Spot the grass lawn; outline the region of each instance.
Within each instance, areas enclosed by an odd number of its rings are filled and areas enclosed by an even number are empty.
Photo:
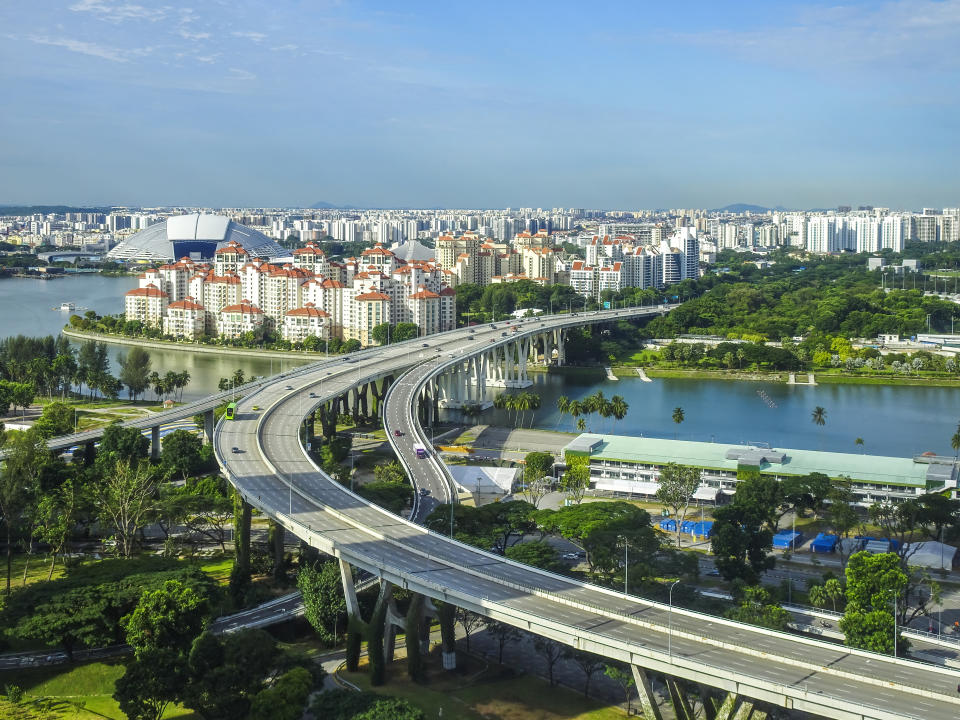
[[[54,713],[53,717],[86,720],[108,718],[112,720],[126,720],[112,696],[115,681],[124,673],[122,660],[105,661],[13,671],[0,673],[0,685],[15,684],[24,689],[24,700],[20,707],[33,712],[26,717],[49,717],[40,713],[44,706]],[[191,711],[172,705],[164,714],[164,718],[192,718],[197,717]],[[4,701],[0,701],[0,717],[15,716],[5,712]]]
[[[403,698],[422,709],[428,718],[442,717],[446,720],[619,720],[626,716],[619,707],[609,707],[562,687],[549,687],[547,682],[530,675],[516,676],[502,672],[502,668],[493,663],[484,671],[481,665],[476,665],[479,677],[471,666],[467,675],[450,675],[440,672],[431,673],[426,684],[414,684],[406,675],[406,661],[396,661],[388,669],[388,681],[383,687],[371,688],[364,661],[357,673],[339,673],[342,677],[364,690]]]
[[[229,583],[230,574],[234,564],[234,560],[233,556],[222,556],[207,560],[201,561],[199,566],[202,571],[216,580],[219,584],[224,585]]]

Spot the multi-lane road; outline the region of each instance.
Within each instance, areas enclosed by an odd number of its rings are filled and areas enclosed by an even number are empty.
[[[601,655],[779,704],[832,718],[922,718],[926,720],[960,717],[959,675],[953,671],[853,650],[665,606],[531,568],[443,537],[369,504],[319,471],[304,450],[300,436],[301,420],[318,404],[374,377],[414,367],[393,385],[385,405],[385,423],[398,456],[403,460],[416,487],[428,490],[416,512],[421,518],[432,502],[446,502],[451,494],[450,481],[434,453],[417,460],[413,445],[428,444],[413,412],[420,387],[443,368],[515,336],[503,338],[504,322],[494,328],[485,326],[378,349],[356,358],[325,362],[264,383],[241,400],[237,420],[220,422],[215,440],[218,457],[229,478],[246,499],[312,545],[394,583]],[[656,310],[631,309],[597,314],[532,319],[521,324],[520,336],[561,326],[609,320]]]

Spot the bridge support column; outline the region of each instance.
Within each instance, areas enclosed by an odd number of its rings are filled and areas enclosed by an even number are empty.
[[[397,629],[405,630],[405,619],[397,610],[395,601],[391,599],[387,607],[386,615],[385,619],[383,657],[385,663],[390,663],[394,660]]]
[[[442,660],[443,669],[448,671],[456,669],[456,648],[455,619],[456,607],[452,604],[448,602],[441,602],[437,608],[437,615],[440,623]]]
[[[151,446],[150,450],[151,454],[151,459],[155,460],[159,459],[161,447],[160,438],[160,426],[155,426],[151,428]]]
[[[699,684],[699,694],[701,703],[703,707],[703,714],[706,720],[715,720],[717,716],[717,712],[712,693],[712,689],[708,685]]]
[[[347,615],[359,616],[359,606],[350,564],[341,558],[339,562],[341,577],[345,600]]]
[[[734,693],[728,693],[717,710],[715,716],[715,720],[733,720],[734,716],[734,712],[737,708],[739,696]]]
[[[268,537],[272,548],[274,561],[273,574],[275,580],[283,579],[284,573],[285,528],[275,521],[271,520],[269,524]]]
[[[351,414],[355,424],[359,422],[360,408],[360,392],[359,387],[354,387],[351,391]]]
[[[365,417],[369,417],[368,401],[370,388],[370,383],[365,383],[360,388],[359,392],[360,410],[360,414]]]
[[[678,680],[674,677],[666,676],[666,684],[676,716],[677,720],[695,720],[695,715],[685,695],[684,689]]]
[[[554,341],[557,351],[557,365],[562,367],[565,363],[564,333],[563,329],[558,329],[554,331]]]
[[[653,720],[663,720],[658,706],[656,697],[652,689],[647,671],[643,668],[636,665],[631,665],[631,668],[643,712],[644,717]]]
[[[215,421],[214,410],[209,410],[203,413],[204,427],[204,436],[207,443],[212,444],[213,440]]]

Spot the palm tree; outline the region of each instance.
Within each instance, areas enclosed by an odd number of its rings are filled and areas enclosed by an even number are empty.
[[[864,441],[862,437],[857,437],[855,440],[855,445],[859,446],[861,449],[862,454],[864,452],[863,448],[864,444]]]
[[[674,410],[672,414],[672,418],[675,424],[678,426],[684,421],[685,417],[683,408],[678,406]],[[678,435],[678,433],[675,433],[675,439]]]
[[[556,400],[557,408],[561,414],[561,415],[567,413],[569,409],[571,400],[566,395],[562,395]]]
[[[527,397],[528,407],[531,411],[531,416],[530,427],[532,427],[532,423],[535,416],[535,411],[541,407],[542,403],[540,396],[534,393],[526,393]]]
[[[611,411],[614,418],[619,421],[623,419],[627,413],[629,406],[623,398],[622,396],[614,395],[611,400]]]
[[[577,421],[577,428],[580,432],[584,432],[586,429],[586,422],[584,418],[580,417]]]
[[[960,423],[958,423],[957,429],[951,439],[951,446],[955,451],[956,455],[954,460],[960,458]]]
[[[812,422],[819,426],[824,426],[826,422],[826,412],[824,408],[820,406],[816,406],[812,413]]]

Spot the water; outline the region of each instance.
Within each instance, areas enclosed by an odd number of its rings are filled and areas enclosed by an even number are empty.
[[[587,419],[589,431],[732,443],[767,441],[774,447],[859,452],[854,440],[863,437],[865,453],[906,457],[926,450],[951,455],[950,440],[960,419],[960,388],[843,385],[793,386],[771,383],[692,379],[656,379],[647,384],[634,377],[608,382],[600,371],[595,378],[534,374],[532,390],[541,396],[542,409],[521,419],[525,426],[576,432],[576,420],[556,411],[556,399],[563,394],[579,400],[601,388],[606,396],[622,395],[631,407],[623,422],[592,416]],[[0,336],[58,334],[71,313],[54,310],[64,302],[75,302],[78,314],[89,308],[106,315],[123,311],[123,293],[137,285],[137,278],[84,275],[51,280],[0,279]],[[184,399],[200,398],[216,390],[219,379],[242,368],[247,377],[281,371],[280,360],[150,349],[153,368],[161,372],[188,370],[193,380],[184,392]],[[479,422],[511,425],[517,422],[511,412],[488,410]],[[818,405],[826,409],[826,425],[820,428],[811,422],[811,411]],[[108,344],[114,373],[118,371],[117,356],[130,348]],[[683,407],[686,420],[678,426],[671,419],[674,407]],[[283,362],[283,369],[307,362],[293,357]],[[756,393],[763,390],[768,401]]]
[[[960,420],[960,388],[901,386],[845,385],[792,386],[776,383],[693,379],[655,379],[647,384],[638,378],[622,378],[618,381],[604,380],[602,372],[594,379],[532,374],[535,385],[528,390],[540,395],[542,406],[532,417],[533,428],[577,432],[575,419],[556,410],[556,400],[561,394],[579,400],[601,389],[607,398],[619,393],[629,405],[629,412],[622,422],[593,415],[586,418],[588,430],[594,432],[725,443],[766,442],[775,447],[898,456],[909,456],[927,451],[953,455],[950,442]],[[492,409],[485,412],[477,422],[508,425],[518,424],[513,413]],[[816,405],[826,409],[826,425],[819,427],[812,422],[811,414]],[[671,418],[675,407],[683,407],[685,420],[678,426]],[[529,428],[532,415],[528,412],[521,422]],[[863,448],[854,443],[857,437],[864,438]]]
[[[13,278],[0,280],[0,338],[20,334],[36,336],[58,335],[72,313],[82,315],[89,308],[102,315],[122,312],[124,308],[124,292],[139,285],[136,277],[109,277],[96,274],[87,274],[47,280]],[[152,369],[161,373],[188,370],[192,380],[183,393],[184,400],[198,399],[216,391],[220,378],[232,375],[235,369],[242,369],[248,378],[254,375],[268,375],[309,361],[292,357],[288,360],[255,358],[242,355],[222,355],[150,349]],[[119,374],[118,357],[130,351],[130,346],[107,344],[112,374]],[[59,306],[67,301],[77,305],[74,311],[60,311]]]

